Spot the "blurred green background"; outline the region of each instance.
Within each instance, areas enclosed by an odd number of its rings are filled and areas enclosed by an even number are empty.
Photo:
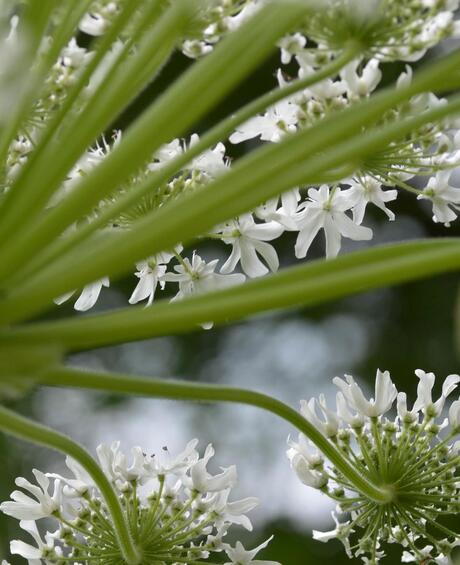
[[[455,273],[408,285],[360,295],[318,308],[266,315],[237,325],[170,338],[165,338],[80,354],[69,361],[75,365],[142,374],[242,385],[271,394],[297,407],[300,398],[308,398],[323,392],[333,401],[332,377],[350,372],[365,385],[370,388],[377,368],[390,370],[399,389],[406,390],[413,398],[417,381],[413,369],[420,368],[435,372],[441,382],[447,374],[458,372],[460,341],[456,331],[459,279]],[[153,452],[167,444],[171,451],[178,450],[192,437],[200,437],[202,448],[212,440],[217,450],[216,465],[237,464],[241,476],[236,496],[259,496],[261,508],[253,512],[255,532],[249,536],[236,528],[237,535],[250,546],[254,546],[273,533],[276,539],[259,558],[278,561],[284,565],[331,564],[349,563],[339,543],[322,544],[311,540],[311,529],[331,529],[331,505],[326,498],[301,484],[291,471],[285,453],[287,435],[297,433],[273,416],[247,407],[194,405],[146,399],[127,399],[94,393],[41,389],[13,406],[21,412],[68,433],[92,450],[100,443],[121,440],[126,450],[135,444]],[[384,215],[371,210],[365,222],[375,230],[374,244],[428,236],[437,237],[460,235],[458,224],[449,229],[432,224],[429,207],[419,203],[410,195],[403,194],[390,206],[397,214],[397,220],[390,224]],[[14,487],[14,477],[30,477],[33,466],[49,472],[63,470],[62,457],[0,435],[0,500],[6,500]],[[199,132],[246,101],[273,86],[277,61],[274,57],[197,128]],[[190,63],[178,55],[163,72],[159,80],[131,107],[113,128],[124,127]],[[103,291],[97,310],[124,305],[138,280],[132,275]],[[0,558],[7,556],[8,541],[18,536],[17,522],[0,516]],[[283,267],[294,263],[292,233],[279,240],[278,251]],[[227,248],[207,244],[199,249],[204,257],[226,257]],[[52,317],[74,315],[70,304],[50,313]],[[398,74],[402,66],[385,67],[385,83]],[[319,238],[312,250],[311,257],[323,256],[324,242]],[[343,253],[359,248],[360,244],[345,242]],[[228,149],[235,158],[250,145]],[[401,562],[398,555],[386,559],[388,564]],[[23,562],[12,558],[12,564]]]

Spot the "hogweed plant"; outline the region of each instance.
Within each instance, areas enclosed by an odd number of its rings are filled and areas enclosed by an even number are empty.
[[[440,399],[432,400],[434,374],[418,371],[418,396],[410,410],[405,393],[398,393],[388,373],[377,372],[375,397],[368,401],[353,378],[338,379],[337,410],[329,409],[324,398],[302,402],[301,413],[273,398],[250,390],[76,370],[66,366],[67,356],[73,352],[226,324],[268,310],[317,304],[352,294],[459,269],[460,244],[455,237],[379,246],[338,257],[343,240],[368,241],[374,237],[365,215],[374,206],[392,222],[402,191],[432,208],[432,220],[449,228],[460,210],[460,190],[451,184],[451,172],[460,165],[459,117],[460,50],[422,61],[428,51],[446,39],[458,39],[460,27],[454,17],[457,0],[4,0],[0,2],[1,59],[0,64],[0,389],[3,405],[39,386],[69,387],[192,401],[244,403],[267,410],[291,423],[300,433],[298,441],[289,440],[289,459],[300,480],[337,502],[336,530],[313,535],[319,540],[340,539],[349,555],[374,564],[384,557],[387,544],[399,544],[402,562],[447,563],[460,537],[444,521],[459,510],[459,399],[444,407],[460,380],[455,374],[445,379]],[[246,513],[257,504],[254,498],[234,501],[229,494],[237,479],[234,466],[212,476],[206,467],[214,452],[210,445],[201,457],[193,440],[179,456],[147,454],[135,446],[130,461],[116,444],[98,448],[98,461],[70,438],[34,422],[3,406],[0,410],[0,427],[3,432],[65,453],[71,478],[34,471],[34,482],[18,477],[17,488],[0,510],[19,521],[28,541],[12,540],[11,551],[32,563],[118,564],[221,563],[240,565],[274,563],[256,558],[270,540],[253,549],[227,543],[227,534],[236,525],[252,528]],[[274,88],[202,132],[202,121],[270,56],[278,52],[280,61]],[[131,272],[133,285],[126,309],[53,321],[37,317],[72,299],[75,310],[89,311],[112,281]],[[159,73],[177,50],[190,59],[186,71],[171,84],[157,89],[156,99],[122,132],[112,126],[150,84],[154,90]],[[325,258],[280,271],[275,242],[286,232],[294,232],[296,259],[305,259],[315,238],[325,239]],[[386,64],[403,61],[405,69],[391,86],[381,86]],[[202,258],[205,241],[218,242],[226,251],[225,260]],[[244,156],[231,161],[228,148],[249,141]],[[157,299],[166,286],[174,299]]]

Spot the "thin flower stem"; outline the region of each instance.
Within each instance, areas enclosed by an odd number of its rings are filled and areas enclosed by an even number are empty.
[[[63,367],[45,372],[43,377],[42,384],[52,386],[63,386],[101,390],[132,395],[154,396],[160,398],[180,399],[194,401],[221,402],[239,403],[258,407],[271,412],[292,424],[309,438],[336,467],[360,492],[379,503],[385,503],[392,500],[393,494],[387,489],[373,485],[350,465],[332,443],[301,415],[289,406],[274,398],[254,391],[219,386],[190,383],[183,381],[167,381],[158,379],[138,378],[123,375],[85,372]]]
[[[111,517],[119,546],[127,565],[138,565],[141,561],[141,557],[134,544],[118,498],[103,471],[92,457],[78,444],[66,436],[28,419],[0,406],[0,429],[6,433],[21,439],[59,451],[69,456],[79,463],[88,473],[96,483],[105,501]]]

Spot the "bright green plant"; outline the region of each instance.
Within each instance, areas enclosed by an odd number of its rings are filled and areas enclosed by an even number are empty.
[[[458,125],[460,52],[456,49],[413,72],[409,65],[394,85],[377,89],[387,62],[416,62],[445,38],[457,38],[456,0],[168,0],[22,1],[1,1],[2,60],[0,67],[0,395],[5,401],[41,386],[77,387],[146,396],[248,404],[267,410],[291,423],[302,434],[287,452],[299,479],[335,499],[352,518],[318,539],[340,538],[349,554],[375,564],[384,556],[384,542],[402,544],[405,561],[446,563],[460,535],[442,525],[442,516],[459,511],[458,444],[460,406],[454,401],[449,412],[449,432],[442,437],[437,419],[460,378],[448,376],[439,401],[430,399],[435,376],[420,372],[418,398],[411,412],[386,373],[377,373],[375,400],[367,401],[353,379],[338,382],[337,415],[319,399],[320,419],[314,401],[303,404],[301,414],[273,398],[246,390],[78,371],[66,367],[66,357],[73,352],[230,323],[267,310],[313,305],[360,292],[460,269],[460,244],[456,237],[372,247],[337,258],[342,239],[371,240],[373,230],[363,225],[368,205],[375,205],[392,221],[396,214],[386,206],[403,190],[433,206],[433,221],[449,226],[458,217],[460,190],[450,184],[451,171],[460,164]],[[99,463],[70,439],[0,407],[0,430],[66,454],[74,479],[53,476],[54,490],[50,495],[50,477],[36,471],[37,486],[19,478],[17,484],[37,499],[17,491],[1,506],[37,541],[35,546],[13,541],[11,550],[34,563],[199,563],[229,560],[227,564],[270,563],[253,559],[266,543],[251,552],[222,540],[233,522],[245,525],[253,500],[227,502],[235,480],[233,467],[214,477],[205,468],[214,451],[209,447],[201,459],[193,444],[172,461],[159,462],[136,450],[130,466],[118,446],[100,447]],[[235,112],[201,135],[191,134],[201,121],[280,47],[282,64],[276,88]],[[109,283],[134,269],[138,282],[128,302],[148,305],[56,321],[34,319],[79,293],[74,309],[88,311]],[[123,132],[111,132],[113,122],[160,73],[177,49],[195,61]],[[327,257],[279,271],[279,258],[272,243],[286,231],[297,232],[295,257],[305,259],[314,238],[324,231]],[[202,239],[217,240],[232,249],[226,262],[204,261],[199,254]],[[255,148],[231,164],[224,143],[238,144],[258,138]],[[41,538],[34,521],[49,517],[59,522],[57,532]],[[179,285],[174,301],[154,300],[160,289]],[[397,398],[398,414],[394,422],[383,418]],[[157,484],[144,500],[140,486]],[[90,47],[78,45],[83,33]]]

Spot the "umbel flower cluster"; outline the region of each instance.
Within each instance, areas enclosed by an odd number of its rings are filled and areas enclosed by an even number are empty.
[[[301,403],[301,414],[336,446],[340,452],[362,476],[389,493],[389,502],[377,502],[351,484],[343,474],[325,459],[304,436],[300,435],[297,443],[289,439],[288,456],[297,475],[304,484],[322,491],[337,502],[337,514],[344,516],[341,520],[333,513],[336,529],[328,532],[312,532],[315,539],[325,542],[335,538],[342,542],[349,557],[360,557],[365,564],[378,563],[385,555],[385,544],[397,544],[403,547],[401,562],[449,564],[452,549],[460,543],[460,533],[450,529],[445,519],[450,515],[454,517],[460,511],[460,442],[454,440],[460,433],[460,400],[453,401],[448,411],[448,418],[441,417],[447,397],[454,391],[460,381],[459,375],[450,375],[444,381],[440,397],[433,400],[434,374],[417,369],[416,374],[419,380],[416,400],[412,407],[408,407],[406,393],[397,391],[388,372],[377,372],[374,397],[368,400],[353,377],[335,378],[334,382],[338,388],[335,411],[328,407],[324,396]],[[391,414],[396,401],[396,414]]]
[[[172,563],[206,563],[210,556],[221,554],[226,565],[279,565],[274,562],[255,560],[257,553],[266,547],[270,540],[251,550],[246,550],[239,541],[234,547],[226,542],[225,537],[235,523],[251,531],[252,525],[246,514],[259,503],[254,497],[230,502],[230,493],[237,480],[236,468],[232,466],[213,476],[206,468],[215,451],[210,444],[201,458],[196,448],[198,441],[193,439],[180,454],[173,456],[166,449],[158,456],[148,456],[138,447],[132,449],[132,461],[128,460],[118,443],[100,446],[97,451],[100,464],[119,497],[135,542],[142,554],[142,562],[161,565]],[[18,477],[16,484],[21,490],[14,491],[11,496],[12,500],[1,504],[0,509],[6,514],[20,520],[20,526],[29,536],[28,541],[16,540],[11,542],[11,553],[25,557],[30,565],[71,563],[78,564],[118,564],[124,562],[104,501],[90,477],[75,461],[67,459],[66,463],[72,474],[71,478],[34,471],[35,482]],[[41,534],[36,524],[47,518],[57,523],[57,529]]]
[[[449,226],[456,218],[460,199],[460,190],[450,184],[451,171],[460,161],[457,122],[450,120],[415,131],[400,142],[394,143],[359,166],[339,171],[315,185],[293,186],[290,191],[202,235],[206,239],[220,242],[225,254],[224,259],[202,258],[200,249],[166,249],[137,263],[134,274],[137,279],[128,302],[151,304],[159,288],[177,284],[175,299],[242,283],[247,278],[260,277],[279,268],[279,260],[274,243],[285,232],[296,232],[295,256],[304,259],[317,235],[324,233],[327,258],[339,254],[343,238],[354,240],[372,240],[373,232],[366,224],[366,211],[374,205],[392,221],[396,212],[387,204],[396,200],[401,190],[431,203],[433,221]],[[328,0],[324,2],[311,1],[312,16],[299,23],[299,28],[279,42],[281,62],[276,78],[280,89],[323,70],[346,52],[355,49],[356,53],[328,78],[277,103],[240,126],[229,136],[227,145],[246,142],[275,143],[285,136],[313,125],[333,113],[368,97],[380,86],[386,61],[417,61],[432,47],[444,39],[458,36],[458,26],[453,17],[459,0]],[[126,4],[120,0],[96,0],[80,23],[80,31],[90,40],[83,43],[79,37],[73,38],[61,53],[34,108],[33,114],[11,145],[0,178],[1,192],[8,192],[31,156],[44,128],[65,103],[72,87],[94,58],[93,42],[108,33]],[[157,190],[151,192],[130,209],[100,227],[107,231],[129,230],[138,219],[182,195],[197,190],[227,172],[231,165],[225,144],[220,142],[171,174]],[[180,47],[185,56],[196,58],[206,56],[224,36],[240,27],[267,2],[260,0],[215,0],[201,3]],[[131,179],[114,188],[113,196],[100,201],[85,221],[99,221],[108,207],[141,183],[178,160],[199,142],[199,135],[193,134],[189,139],[173,139],[157,151]],[[103,137],[82,155],[49,203],[53,207],[68,196],[122,141],[122,131],[115,131],[112,140]],[[114,41],[111,49],[88,81],[86,93],[91,96],[119,61],[137,52],[128,24]],[[0,73],[7,87],[13,78],[19,85],[18,64],[10,69],[8,61],[19,60],[24,39],[18,32],[18,18],[15,14],[5,32],[4,47],[12,56],[4,59]],[[445,102],[432,94],[419,96],[380,117],[382,126],[412,115],[418,115]],[[110,280],[106,276],[80,289],[74,308],[83,311],[93,308],[103,288],[110,286]],[[397,81],[401,87],[410,83],[412,72],[409,65]],[[59,305],[70,299],[74,293],[54,298]],[[425,179],[415,187],[411,180],[417,177]]]

